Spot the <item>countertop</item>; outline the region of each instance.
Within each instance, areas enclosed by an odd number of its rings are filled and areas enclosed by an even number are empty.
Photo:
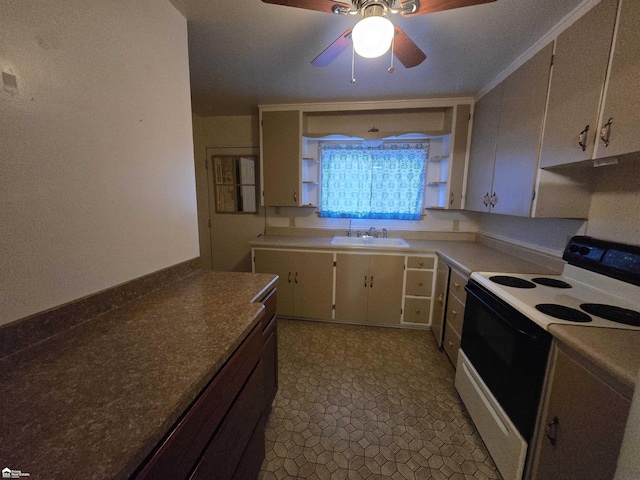
[[[503,252],[480,243],[467,241],[456,241],[406,240],[409,246],[404,248],[335,246],[331,244],[332,237],[264,236],[249,242],[254,247],[289,248],[335,250],[374,251],[381,252],[388,251],[409,253],[435,253],[450,266],[468,276],[475,271],[552,274],[560,272]],[[548,330],[556,339],[570,347],[617,380],[626,389],[633,392],[640,367],[640,331],[601,328],[567,325],[551,325]]]
[[[80,478],[128,478],[151,451],[230,356],[260,318],[264,307],[256,301],[274,284],[277,277],[270,274],[199,272],[182,280],[13,355],[0,360],[0,453],[1,466],[29,473],[31,479]]]
[[[549,268],[500,251],[479,243],[467,241],[419,240],[406,239],[408,247],[353,246],[335,245],[330,244],[333,237],[271,236],[261,236],[249,242],[252,247],[315,249],[343,251],[369,251],[381,253],[387,252],[418,253],[436,253],[450,266],[468,276],[474,271],[494,271],[499,272],[553,274],[559,272]]]

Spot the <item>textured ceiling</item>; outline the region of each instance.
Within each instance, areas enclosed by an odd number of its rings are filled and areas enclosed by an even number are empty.
[[[359,17],[335,15],[289,7],[267,4],[259,0],[170,0],[188,19],[189,51],[193,112],[199,116],[243,115],[257,112],[257,104],[408,99],[475,95],[579,4],[582,0],[506,0],[409,18],[391,14],[390,19],[404,30],[427,55],[427,59],[417,67],[406,69],[396,60],[394,74],[387,73],[390,60],[389,54],[378,59],[366,60],[356,56],[355,84],[351,85],[351,50],[347,49],[328,67],[314,67],[309,63],[340,35],[355,24]]]

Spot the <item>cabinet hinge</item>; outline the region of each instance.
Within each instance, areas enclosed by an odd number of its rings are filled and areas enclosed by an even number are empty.
[[[336,267],[337,266],[337,262],[335,260],[333,263],[333,267]]]
[[[403,314],[403,310],[401,307],[401,313],[400,311],[401,315]]]
[[[332,310],[334,310],[335,312],[336,307],[334,303],[332,306]]]
[[[534,191],[532,197],[532,201],[534,201],[536,197],[536,191]]]
[[[550,66],[553,66],[554,64],[555,54],[551,56],[551,61]]]

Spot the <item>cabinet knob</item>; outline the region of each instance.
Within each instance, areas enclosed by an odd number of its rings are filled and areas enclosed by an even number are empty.
[[[424,265],[424,261],[421,260],[418,262],[419,266],[423,266]]]
[[[460,286],[460,284],[456,282],[454,282],[454,285],[457,290]]]
[[[483,203],[487,208],[489,205],[490,197],[488,191],[483,198]]]
[[[421,281],[419,281],[418,284],[418,286],[422,287],[423,286],[423,282]]]
[[[453,342],[449,341],[448,340],[448,344],[450,348],[453,347]]]
[[[420,309],[418,308],[416,308],[415,311],[416,314],[419,314],[420,313]]]
[[[294,202],[297,202],[298,194],[298,192],[294,190],[293,194],[293,198]]]
[[[295,272],[294,280],[295,284],[298,284],[298,272]]]
[[[490,202],[491,207],[495,207],[498,201],[497,192],[496,194],[495,192],[491,195],[489,204]]]
[[[291,272],[288,272],[288,283],[291,283]]]
[[[453,205],[454,201],[454,194],[455,193],[451,192],[450,197],[450,205]]]
[[[441,293],[438,297],[438,299],[437,299],[440,304],[443,304],[443,294]]]
[[[370,281],[370,288],[373,288],[373,282],[374,278],[375,277],[371,276]]]
[[[452,309],[452,313],[454,317],[457,316],[457,311],[453,310]]]
[[[367,276],[364,276],[364,286],[366,289],[367,285]]]

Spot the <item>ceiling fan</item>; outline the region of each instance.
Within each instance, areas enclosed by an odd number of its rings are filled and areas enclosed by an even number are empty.
[[[353,42],[354,51],[363,57],[373,58],[383,55],[391,46],[394,56],[407,68],[412,68],[422,63],[426,58],[424,52],[397,26],[392,25],[386,14],[398,14],[408,17],[491,2],[496,0],[351,0],[351,5],[334,0],[261,0],[265,3],[288,6],[342,15],[358,14],[363,17],[353,28],[346,31],[310,63],[315,66],[323,67],[328,65]]]

